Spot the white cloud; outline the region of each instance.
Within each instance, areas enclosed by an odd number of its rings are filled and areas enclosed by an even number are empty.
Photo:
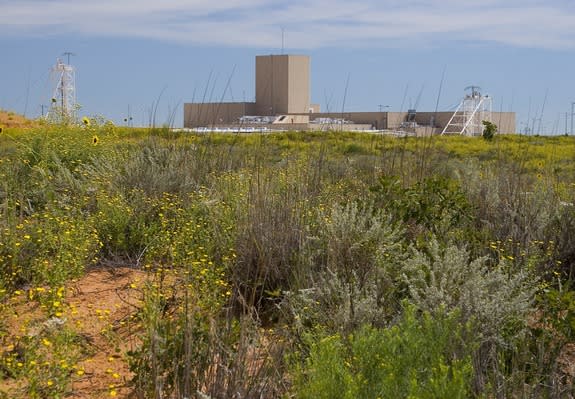
[[[394,46],[407,42],[414,44],[459,40],[500,42],[508,45],[544,48],[571,48],[575,42],[575,5],[566,0],[360,0],[354,2],[342,0],[217,0],[99,0],[0,0],[0,33],[3,37],[38,36],[72,32],[89,36],[136,37],[214,45],[265,47],[278,47],[281,27],[285,28],[288,48],[313,48],[331,46]]]

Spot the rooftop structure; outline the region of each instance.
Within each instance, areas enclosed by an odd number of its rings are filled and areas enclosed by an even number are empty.
[[[256,95],[255,110],[258,115],[267,116],[271,115],[301,113],[309,112],[310,97],[309,74],[309,57],[302,55],[270,55],[256,57]]]

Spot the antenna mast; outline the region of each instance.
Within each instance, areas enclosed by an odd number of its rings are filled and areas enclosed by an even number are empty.
[[[70,52],[66,52],[61,55],[66,56],[69,63],[65,64],[58,58],[56,64],[52,69],[51,76],[54,88],[52,97],[50,110],[48,116],[52,118],[61,119],[62,122],[67,121],[74,120],[76,111],[75,68],[70,63],[70,56],[76,55]]]

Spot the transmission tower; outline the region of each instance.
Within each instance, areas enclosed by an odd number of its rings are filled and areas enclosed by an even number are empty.
[[[469,136],[478,136],[482,134],[483,130],[483,126],[482,122],[485,120],[491,122],[492,100],[488,95],[483,96],[480,92],[481,88],[477,86],[470,86],[465,88],[466,92],[468,89],[470,92],[466,94],[448,123],[443,130],[441,134],[457,134]]]
[[[75,70],[73,66],[69,64],[69,56],[75,54],[68,52],[64,53],[68,58],[68,64],[63,63],[61,59],[57,59],[56,65],[52,69],[51,74],[51,78],[54,89],[51,101],[49,116],[53,118],[60,118],[64,121],[70,121],[75,119],[77,109],[76,104],[75,74]]]

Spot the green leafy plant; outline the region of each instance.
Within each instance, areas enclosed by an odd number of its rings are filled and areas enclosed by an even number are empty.
[[[441,397],[458,398],[468,398],[472,391],[472,365],[470,353],[474,348],[474,343],[467,335],[471,332],[468,326],[460,324],[458,312],[450,313],[438,311],[435,317],[426,312],[417,318],[414,307],[408,306],[397,325],[383,329],[364,326],[348,337],[334,335],[313,339],[310,345],[309,354],[302,366],[298,367],[295,374],[294,390],[298,398],[437,398]]]
[[[484,120],[482,123],[484,127],[483,131],[482,136],[485,140],[490,141],[492,140],[494,136],[497,132],[497,125],[489,121]]]

